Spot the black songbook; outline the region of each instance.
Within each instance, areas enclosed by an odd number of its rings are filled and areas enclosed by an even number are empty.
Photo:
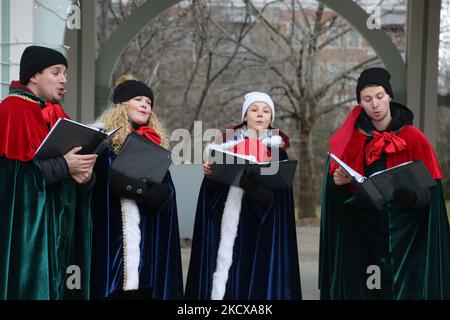
[[[227,184],[239,187],[241,178],[245,171],[257,182],[263,186],[272,189],[279,189],[288,188],[292,186],[297,164],[297,160],[287,160],[262,163],[257,163],[250,158],[225,151],[221,151],[214,149],[210,149],[209,165],[211,166],[212,174],[206,177]]]
[[[160,183],[162,182],[168,170],[171,163],[171,152],[159,145],[153,142],[147,138],[135,132],[131,132],[126,138],[118,155],[112,164],[110,174],[119,174],[122,176],[136,180],[140,180],[145,179],[149,181]]]
[[[352,184],[356,186],[361,192],[373,202],[376,207],[380,208],[393,199],[394,191],[400,189],[409,189],[418,190],[427,188],[435,185],[435,181],[427,169],[422,161],[411,161],[403,163],[388,169],[376,172],[368,177],[363,176],[349,166],[335,155],[329,152],[330,157],[339,164],[341,168],[345,170],[352,178]]]
[[[109,132],[105,132],[101,129],[93,127],[71,120],[63,118],[59,118],[37,150],[35,156],[36,159],[41,160],[45,160],[59,156],[63,156],[73,148],[79,146],[83,147],[77,154],[100,154],[106,146],[109,139],[121,128],[117,128]]]

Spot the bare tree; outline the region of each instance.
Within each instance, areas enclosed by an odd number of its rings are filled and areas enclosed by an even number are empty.
[[[325,143],[334,127],[339,124],[348,109],[354,101],[354,89],[357,73],[363,68],[379,62],[373,51],[346,22],[319,2],[294,0],[240,1],[221,2],[210,0],[190,0],[172,8],[145,27],[123,54],[114,74],[132,71],[156,89],[157,95],[158,115],[162,115],[170,129],[182,127],[192,131],[193,121],[202,118],[204,125],[221,128],[225,125],[240,121],[240,104],[244,93],[257,89],[266,91],[274,96],[277,107],[277,121],[282,129],[290,131],[294,147],[294,154],[300,161],[295,191],[301,217],[314,216],[318,190],[317,172],[323,168]],[[99,42],[103,41],[143,0],[118,1],[98,0],[102,10],[100,15]]]
[[[439,87],[438,85],[439,94],[444,95],[450,95],[450,11],[450,0],[442,0],[441,20],[440,29],[440,41],[439,64]],[[450,118],[450,102],[448,98],[446,103],[438,106],[438,122],[437,131],[438,135],[437,139],[436,150],[440,164],[444,173],[442,181],[444,193],[445,193],[446,199],[450,199],[450,179],[449,175],[450,169],[450,150],[448,147],[450,143],[450,139],[447,129]]]
[[[129,73],[134,75],[151,86],[157,86],[162,79],[158,75],[162,58],[175,47],[177,43],[185,37],[185,32],[179,32],[185,29],[184,22],[186,15],[186,10],[179,11],[171,11],[166,14],[156,18],[138,33],[121,55],[113,73],[113,80],[123,74]],[[145,2],[144,0],[132,0],[124,2],[120,1],[104,0],[99,0],[100,14],[98,18],[98,45],[107,40],[117,27]],[[180,60],[176,55],[173,59]]]
[[[442,94],[450,94],[450,42],[450,0],[442,0],[441,20],[440,27],[440,39],[439,62],[439,92]]]
[[[254,63],[259,64],[259,68],[270,70],[273,78],[267,89],[278,97],[277,104],[281,114],[280,118],[285,119],[289,118],[297,130],[297,155],[300,165],[298,179],[297,203],[300,208],[300,217],[315,217],[315,188],[316,180],[313,141],[314,128],[319,118],[326,114],[335,110],[339,106],[347,106],[349,102],[354,100],[353,94],[350,98],[346,97],[351,90],[348,86],[354,84],[351,80],[351,75],[362,68],[376,61],[378,57],[374,56],[346,64],[345,68],[337,68],[331,72],[323,72],[327,69],[325,57],[330,44],[343,38],[351,29],[344,21],[328,11],[327,13],[323,4],[318,3],[313,10],[304,8],[301,2],[297,0],[292,0],[287,4],[281,1],[267,2],[263,7],[259,8],[250,0],[243,1],[259,23],[260,33],[267,35],[263,46],[272,50],[265,50],[240,44],[254,59]],[[289,6],[283,10],[290,13],[290,18],[286,22],[287,27],[266,18],[266,14],[273,3],[279,6]],[[335,87],[341,88],[342,92],[337,97],[329,95]]]
[[[191,89],[195,79],[199,78],[196,83],[197,87],[200,87],[201,94],[191,110],[193,115],[189,130],[192,131],[195,120],[198,120],[206,99],[211,87],[224,73],[229,67],[238,54],[241,43],[251,28],[250,17],[248,10],[246,11],[239,28],[232,36],[233,41],[224,36],[212,21],[213,7],[210,1],[205,1],[193,0],[191,6],[193,25],[193,40],[192,44],[193,54],[193,65],[186,88],[184,91],[182,105],[185,109],[188,104]],[[221,31],[226,30],[222,26]],[[227,32],[229,38],[231,34]]]

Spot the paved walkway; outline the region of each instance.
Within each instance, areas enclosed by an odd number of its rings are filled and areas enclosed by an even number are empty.
[[[308,300],[319,300],[318,279],[318,261],[319,239],[319,227],[297,227],[297,238],[299,250],[300,269],[301,277],[301,282],[303,299]],[[190,247],[185,247],[181,249],[182,251],[183,277],[185,282],[189,265],[190,253]]]

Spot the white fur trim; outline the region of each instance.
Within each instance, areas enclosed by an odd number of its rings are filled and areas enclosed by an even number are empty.
[[[283,147],[284,143],[282,137],[278,135],[274,135],[274,136],[264,138],[261,141],[264,145],[272,147]]]
[[[141,234],[139,226],[140,222],[140,215],[139,210],[135,201],[130,199],[121,198],[122,217],[123,245],[124,257],[124,279],[123,290],[134,290],[139,288],[139,275],[140,253],[140,248]]]
[[[211,297],[212,300],[222,300],[224,296],[228,277],[229,268],[231,267],[233,254],[233,249],[238,227],[243,195],[244,195],[244,190],[234,186],[230,186],[229,192],[226,200],[222,218],[221,229],[221,236],[216,261],[216,269],[213,275],[213,279]]]

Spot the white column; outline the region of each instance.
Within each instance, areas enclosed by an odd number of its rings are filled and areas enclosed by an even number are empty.
[[[34,13],[33,0],[26,0],[22,1],[10,1],[10,71],[9,80],[19,80],[19,66],[20,58],[24,49],[28,46],[33,43],[34,39],[33,27],[34,17]]]
[[[65,49],[61,48],[64,42],[65,27],[66,29],[67,10],[72,1],[69,0],[39,0],[34,2],[34,17],[33,26],[34,40],[37,45],[42,45],[56,49],[66,55]],[[23,1],[15,1],[14,2],[20,3]],[[21,20],[20,18],[15,20]]]
[[[68,5],[70,4],[70,0],[25,0],[15,1],[9,0],[9,11],[8,19],[9,23],[4,22],[2,14],[2,25],[6,23],[9,30],[9,39],[2,39],[2,42],[8,42],[8,44],[2,46],[2,51],[4,50],[10,55],[7,59],[2,55],[2,63],[8,63],[9,73],[7,78],[2,73],[2,83],[19,79],[20,63],[21,56],[25,48],[30,45],[36,44],[54,48],[66,54],[65,50],[62,46],[63,42],[65,24],[65,20]],[[2,27],[2,36],[5,31]]]

